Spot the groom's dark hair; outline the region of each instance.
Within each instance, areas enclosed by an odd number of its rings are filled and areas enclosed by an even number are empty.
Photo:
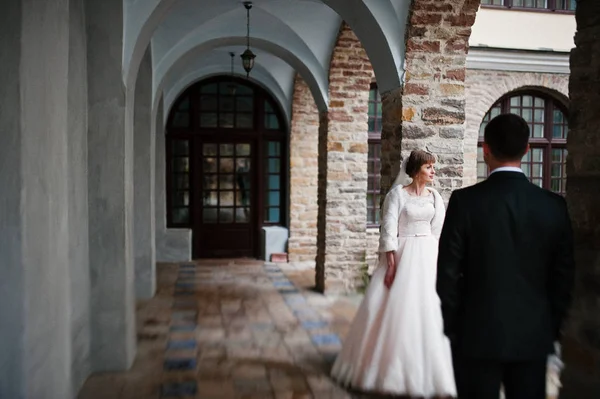
[[[520,160],[526,154],[529,137],[529,127],[526,121],[521,117],[515,114],[501,114],[492,119],[485,128],[484,137],[484,142],[488,145],[493,156],[500,161],[515,161]]]

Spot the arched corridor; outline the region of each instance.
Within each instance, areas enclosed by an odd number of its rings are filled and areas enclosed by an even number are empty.
[[[57,0],[46,2],[3,0],[0,16],[0,318],[0,398],[38,399],[86,398],[100,386],[126,398],[148,389],[148,397],[160,397],[163,383],[195,381],[201,393],[203,372],[222,371],[202,353],[221,359],[224,352],[251,349],[253,362],[229,364],[226,369],[277,397],[273,378],[299,394],[347,395],[322,378],[329,354],[311,338],[317,332],[342,338],[356,304],[339,305],[364,285],[377,257],[378,207],[407,153],[420,147],[436,154],[438,160],[436,186],[446,200],[453,191],[477,182],[478,176],[479,128],[491,109],[532,115],[533,141],[538,159],[525,162],[531,180],[566,196],[574,226],[578,272],[573,307],[563,340],[564,362],[562,399],[600,398],[600,207],[600,137],[596,128],[600,113],[600,2],[593,0],[292,0],[256,0],[247,10],[240,0]],[[172,349],[184,360],[194,350],[194,372],[166,373],[164,361],[171,332],[184,337]],[[273,257],[285,260],[284,272],[302,291],[300,296],[279,292],[290,287],[285,278],[262,265]],[[305,300],[319,318],[311,325],[293,312]],[[226,380],[235,395],[248,387]],[[296,360],[295,342],[309,357]],[[193,318],[196,343],[186,333]],[[213,260],[248,256],[252,261]],[[244,51],[251,50],[256,57],[242,61]],[[290,355],[293,362],[283,365],[282,355]],[[226,346],[214,344],[226,335]]]

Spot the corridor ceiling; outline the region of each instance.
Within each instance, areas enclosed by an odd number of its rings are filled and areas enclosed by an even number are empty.
[[[329,65],[342,20],[347,22],[361,41],[372,63],[380,91],[385,92],[400,86],[403,69],[405,25],[411,0],[254,0],[250,16],[251,49],[257,55],[255,66],[250,75],[251,79],[265,88],[279,101],[285,113],[290,117],[295,71],[306,81],[320,110],[327,110]],[[246,47],[246,11],[241,0],[125,0],[125,17],[123,67],[126,86],[134,85],[141,60],[150,44],[152,52],[154,105],[163,97],[164,109],[168,111],[173,101],[189,85],[203,78],[219,74],[230,74],[230,51],[235,52],[235,74],[245,76],[239,55]]]

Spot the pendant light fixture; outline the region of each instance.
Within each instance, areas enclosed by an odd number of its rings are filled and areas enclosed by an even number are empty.
[[[250,10],[252,7],[252,1],[244,1],[243,4],[247,11],[247,48],[241,55],[242,60],[244,69],[246,72],[248,77],[254,65],[254,60],[256,56],[250,49]]]

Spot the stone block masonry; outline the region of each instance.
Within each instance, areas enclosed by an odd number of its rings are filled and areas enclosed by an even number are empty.
[[[368,138],[368,104],[370,85],[374,75],[365,50],[352,30],[344,23],[341,28],[331,61],[330,71],[329,112],[321,115],[319,132],[318,191],[318,240],[316,285],[319,290],[338,291],[353,290],[360,281],[360,270],[365,257],[366,245],[366,209]]]
[[[600,122],[600,56],[600,2],[590,1],[581,1],[577,3],[576,17],[578,28],[575,38],[576,48],[571,51],[570,67],[571,71],[569,86],[570,101],[570,129],[568,138],[567,181],[567,201],[572,220],[576,246],[575,255],[577,269],[574,298],[574,302],[563,342],[563,350],[566,368],[563,374],[564,387],[560,397],[564,399],[588,399],[600,397],[600,300],[600,224],[600,208],[597,201],[600,196],[600,136],[597,127]]]
[[[314,262],[317,251],[317,211],[318,161],[319,113],[315,102],[307,84],[298,76],[295,81],[290,138],[290,235],[288,243],[289,261],[294,262]]]
[[[382,171],[382,191],[387,192],[399,168],[401,158],[406,156],[414,149],[427,149],[438,157],[438,174],[437,187],[447,200],[453,189],[462,187],[464,170],[463,144],[465,121],[465,64],[468,41],[479,4],[479,0],[445,1],[414,0],[410,12],[406,35],[405,87],[383,94]]]

